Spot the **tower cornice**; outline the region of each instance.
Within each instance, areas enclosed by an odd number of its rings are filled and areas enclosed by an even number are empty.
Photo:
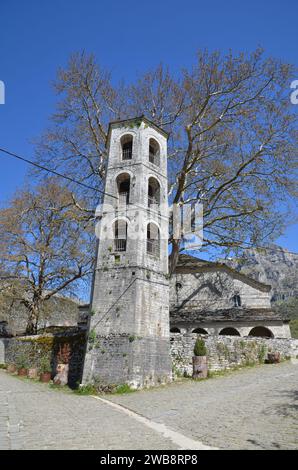
[[[124,128],[124,126],[128,126],[135,127],[140,127],[140,126],[142,122],[151,127],[161,134],[167,139],[169,138],[169,133],[167,132],[152,121],[147,118],[143,115],[142,116],[138,116],[133,118],[122,120],[111,121],[109,124],[107,137],[106,142],[106,147],[108,147],[110,139],[111,131],[112,128],[119,127],[122,123]]]

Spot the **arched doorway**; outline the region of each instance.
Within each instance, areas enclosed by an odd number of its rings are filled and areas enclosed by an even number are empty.
[[[181,333],[180,329],[176,327],[172,327],[170,330],[170,333]]]
[[[240,336],[240,334],[237,329],[236,329],[232,327],[227,327],[223,329],[222,329],[219,334],[220,335],[236,336]]]
[[[197,328],[193,330],[192,333],[194,333],[204,335],[208,335],[208,333],[205,329],[201,328]]]
[[[273,338],[274,336],[271,330],[263,326],[259,326],[252,328],[252,329],[249,334],[249,336],[260,337]]]

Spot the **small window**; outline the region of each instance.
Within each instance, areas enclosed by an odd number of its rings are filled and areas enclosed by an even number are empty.
[[[158,227],[154,224],[150,222],[147,226],[147,253],[152,256],[156,258],[160,258],[160,236]]]
[[[241,307],[241,298],[239,294],[235,294],[233,297],[234,308],[235,307]]]
[[[160,149],[159,145],[157,141],[151,138],[149,142],[149,162],[157,166],[161,165],[160,164]]]
[[[122,160],[130,160],[132,159],[132,155],[133,139],[131,135],[124,135],[121,139],[122,156]]]

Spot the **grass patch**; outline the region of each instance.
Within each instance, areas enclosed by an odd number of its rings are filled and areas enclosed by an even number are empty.
[[[132,388],[127,384],[121,384],[116,387],[113,393],[116,394],[123,394],[135,392],[136,390]]]
[[[53,383],[50,382],[48,385],[51,390],[59,391],[67,393],[71,393],[74,391],[66,385],[63,386]]]
[[[78,388],[74,390],[74,393],[80,395],[97,395],[97,391],[96,387],[92,384],[85,384],[87,385],[83,385]]]
[[[75,393],[79,395],[90,395],[111,394],[124,394],[131,393],[135,391],[135,389],[131,388],[128,384],[112,385],[106,386],[95,384],[85,384],[87,385],[83,385],[73,391]]]

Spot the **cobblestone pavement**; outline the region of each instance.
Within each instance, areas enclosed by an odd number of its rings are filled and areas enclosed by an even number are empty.
[[[283,363],[278,365],[267,365],[244,369],[227,375],[200,382],[189,381],[158,389],[120,396],[114,396],[110,399],[141,414],[157,422],[166,423],[168,427],[194,439],[201,441],[205,444],[223,449],[298,449],[298,364]]]
[[[9,375],[0,370],[0,449],[132,449],[176,449],[177,445],[134,419],[89,396],[79,396],[74,394],[50,389],[46,384],[33,383]]]
[[[51,389],[46,385],[23,380],[0,371],[0,449],[162,449],[201,448],[201,442],[209,446],[226,449],[298,449],[298,430],[297,426],[298,408],[298,365],[285,363],[280,365],[259,367],[235,372],[226,376],[200,382],[187,381],[156,389],[119,396],[106,396],[107,402],[87,396],[81,396]],[[198,447],[190,447],[194,442],[198,442]],[[147,418],[142,421],[139,414]],[[115,403],[122,406],[115,407]]]

